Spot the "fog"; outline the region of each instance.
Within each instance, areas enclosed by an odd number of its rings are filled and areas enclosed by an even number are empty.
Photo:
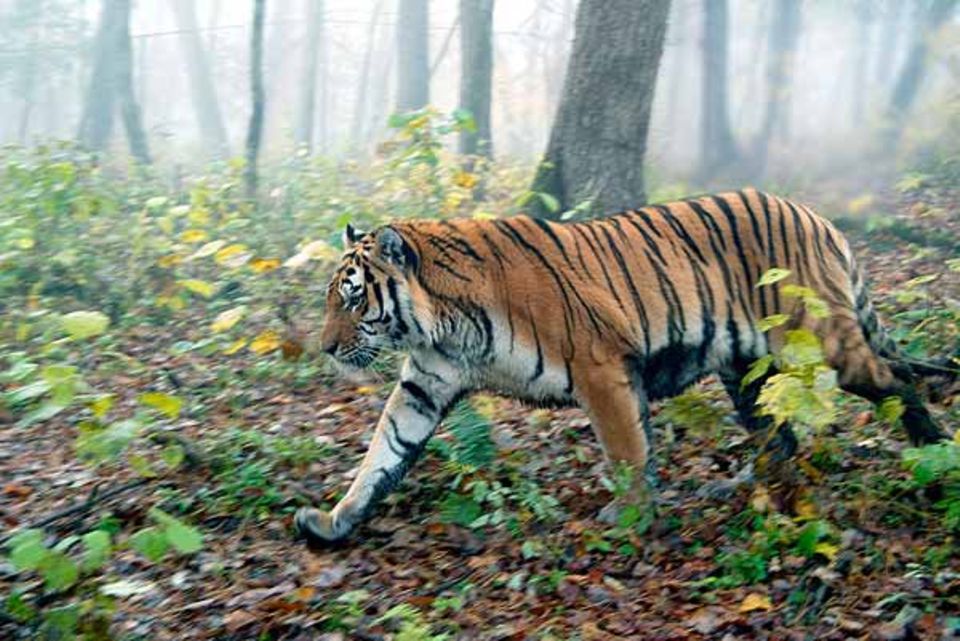
[[[889,112],[893,90],[931,3],[918,0],[806,0],[800,4],[795,50],[787,62],[782,115],[765,143],[763,168],[741,172],[740,179],[786,180],[862,172],[861,162],[878,154],[876,142]],[[315,152],[339,158],[368,156],[382,137],[396,97],[396,40],[398,12],[397,0],[266,0],[264,71],[266,98],[263,158],[279,158],[295,149],[295,129],[314,2],[321,3],[313,135]],[[187,34],[200,36],[227,135],[230,155],[240,155],[250,111],[249,76],[251,2],[195,0],[195,29],[184,26],[168,0],[138,0],[131,12],[134,88],[154,160],[159,164],[195,165],[212,156],[191,100]],[[0,107],[0,138],[4,143],[35,144],[51,139],[76,139],[88,84],[101,3],[90,0],[5,0],[1,5],[0,83],[7,98]],[[531,163],[543,153],[559,98],[574,34],[576,0],[514,0],[495,4],[493,31],[494,56],[491,119],[493,146],[499,158]],[[695,176],[702,153],[704,4],[701,0],[674,0],[657,83],[647,157],[653,175],[681,180]],[[776,46],[772,24],[779,5],[775,0],[733,0],[729,3],[727,84],[731,130],[741,158],[756,154],[768,103],[769,56]],[[922,81],[911,103],[899,154],[923,151],[949,131],[960,72],[960,30],[954,15],[931,36]],[[444,113],[458,107],[460,68],[458,3],[451,0],[429,2],[430,105]],[[121,128],[115,126],[110,149],[124,152]]]

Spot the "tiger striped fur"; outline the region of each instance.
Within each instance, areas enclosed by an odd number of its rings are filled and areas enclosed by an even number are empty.
[[[746,427],[755,433],[766,433],[770,422],[753,414],[762,379],[741,390],[740,382],[752,361],[782,345],[786,326],[764,333],[756,322],[771,314],[790,314],[789,327],[808,327],[822,339],[825,355],[845,389],[876,402],[895,394],[905,402],[903,421],[912,442],[927,443],[944,437],[918,397],[910,368],[896,360],[871,307],[861,272],[844,237],[828,222],[804,206],[750,189],[642,208],[590,221],[559,223],[526,217],[486,220],[399,221],[363,235],[347,228],[345,253],[328,289],[322,348],[342,363],[363,368],[384,348],[404,350],[408,355],[352,486],[330,513],[306,507],[294,519],[300,532],[313,544],[342,541],[401,480],[449,409],[459,398],[476,390],[491,390],[528,401],[580,405],[585,409],[609,461],[646,469],[651,446],[646,412],[650,401],[676,394],[708,373],[719,373]],[[829,318],[813,318],[795,299],[781,295],[780,286],[788,282],[813,288],[830,307]],[[792,454],[797,442],[787,426],[767,446],[784,456]],[[773,286],[757,288],[758,278],[773,266],[788,269],[791,277]],[[645,500],[647,489],[641,480],[632,499]]]

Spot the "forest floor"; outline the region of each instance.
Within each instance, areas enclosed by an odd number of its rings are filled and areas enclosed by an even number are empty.
[[[116,637],[132,639],[408,639],[447,638],[504,639],[947,639],[960,628],[960,560],[956,539],[933,505],[937,497],[913,486],[900,456],[906,440],[876,419],[867,403],[845,396],[838,425],[804,444],[798,457],[799,485],[789,496],[759,486],[744,489],[726,502],[696,497],[702,483],[732,475],[748,455],[730,406],[715,381],[697,388],[719,417],[717,430],[687,429],[658,417],[661,512],[648,531],[603,525],[594,518],[612,496],[601,480],[602,455],[582,412],[534,410],[509,401],[485,398],[480,404],[494,424],[495,461],[462,479],[436,448],[429,450],[385,508],[343,548],[314,553],[292,537],[292,511],[313,501],[330,506],[347,487],[390,389],[389,380],[350,382],[305,375],[299,363],[231,361],[235,376],[226,382],[216,374],[219,356],[177,349],[177,344],[197,339],[207,318],[190,325],[133,327],[118,335],[114,349],[124,365],[97,368],[90,382],[123,392],[117,406],[132,406],[142,390],[164,390],[188,398],[183,415],[170,428],[199,447],[199,465],[141,481],[128,466],[89,468],[75,457],[71,422],[57,419],[22,429],[0,429],[0,517],[6,530],[37,524],[74,504],[85,507],[43,524],[58,536],[87,530],[110,518],[138,524],[154,504],[182,515],[204,532],[203,551],[151,564],[129,548],[116,554],[101,575],[133,587],[117,600],[111,631]],[[952,249],[920,249],[890,234],[850,230],[875,295],[886,311],[904,308],[897,293],[908,280],[928,274],[942,275],[924,288],[934,305],[960,300],[960,273],[942,267]],[[896,204],[901,217],[917,227],[960,240],[960,202],[929,197],[923,206],[904,198]],[[472,481],[474,502],[493,522],[481,527],[463,525],[450,489]],[[956,389],[931,406],[950,430],[959,427]],[[31,629],[0,620],[0,638],[29,638]],[[0,593],[15,576],[12,565],[0,565]]]

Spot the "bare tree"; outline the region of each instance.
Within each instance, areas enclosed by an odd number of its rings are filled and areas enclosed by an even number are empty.
[[[728,0],[703,0],[704,32],[702,51],[703,62],[701,107],[702,121],[701,131],[700,176],[705,180],[715,175],[720,168],[737,163],[738,152],[730,126],[728,96]]]
[[[253,0],[253,24],[250,43],[250,75],[252,106],[246,141],[246,164],[244,174],[247,198],[256,199],[258,183],[258,170],[257,166],[262,136],[265,99],[263,81],[263,41],[265,0]]]
[[[324,0],[312,0],[308,3],[307,38],[303,59],[300,100],[295,137],[297,144],[304,147],[309,151],[313,149],[315,121],[320,120],[320,138],[322,142],[325,137],[325,122],[326,114],[325,105],[326,83],[321,81],[320,109],[316,109],[318,68],[321,75],[326,73],[326,64],[320,65],[321,58],[325,59],[320,50],[324,48]]]
[[[493,61],[493,35],[492,31],[494,0],[460,0],[461,44],[461,70],[460,107],[472,113],[475,126],[472,131],[465,130],[460,133],[460,152],[464,154],[492,156],[492,141],[490,116]]]
[[[429,101],[429,13],[428,0],[399,0],[397,27],[397,94],[396,111],[401,112],[417,110],[427,105]]]
[[[131,5],[129,0],[103,0],[100,21],[95,41],[94,61],[78,135],[80,142],[92,150],[101,150],[105,148],[112,132],[115,106],[119,106],[131,153],[140,163],[150,164],[150,157],[146,134],[143,125],[139,107],[134,96],[132,64],[132,48],[129,27]]]
[[[366,125],[367,97],[369,90],[372,61],[376,43],[375,39],[377,22],[383,8],[384,0],[378,0],[373,8],[367,28],[366,37],[366,46],[362,61],[360,77],[357,87],[357,91],[354,106],[350,138],[351,144],[356,145],[361,144],[364,129]]]
[[[223,158],[229,155],[228,138],[206,52],[201,37],[193,0],[170,0],[177,22],[181,46],[188,73],[192,102],[202,137],[214,156]]]
[[[894,87],[887,112],[887,121],[884,131],[883,141],[886,148],[891,149],[896,147],[901,136],[905,120],[914,102],[927,71],[930,45],[930,40],[953,14],[960,0],[932,0],[916,24],[911,45]]]
[[[669,0],[582,0],[577,13],[574,44],[561,98],[545,156],[532,185],[532,191],[549,194],[559,203],[560,212],[590,200],[594,211],[614,211],[638,205],[645,201],[643,166],[654,89],[665,37]],[[532,212],[553,217],[559,213],[546,206],[541,198],[532,201]]]
[[[795,55],[800,32],[801,0],[775,0],[768,44],[768,57],[766,74],[767,94],[764,115],[754,146],[753,170],[761,173],[765,167],[771,141],[776,136],[786,135],[788,124],[787,108],[792,87]]]

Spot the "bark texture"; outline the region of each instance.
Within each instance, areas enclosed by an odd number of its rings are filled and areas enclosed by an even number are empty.
[[[703,0],[704,33],[702,52],[703,69],[702,78],[702,112],[700,168],[701,179],[708,179],[716,175],[725,166],[736,164],[738,154],[729,119],[728,76],[728,0]]]
[[[472,131],[461,131],[459,141],[460,153],[492,157],[491,115],[491,97],[493,62],[493,16],[494,0],[460,0],[461,46],[461,70],[460,107],[471,112],[476,128]]]
[[[258,161],[263,129],[265,95],[263,81],[263,43],[265,0],[254,0],[253,25],[250,44],[250,75],[252,106],[246,141],[245,168],[244,178],[247,197],[251,199],[256,199],[258,183]]]
[[[656,78],[662,52],[669,8],[669,0],[582,0],[578,8],[573,49],[560,102],[545,155],[533,183],[532,191],[550,194],[560,204],[558,211],[550,211],[542,199],[531,200],[531,213],[551,217],[590,200],[590,212],[611,212],[643,204],[646,200],[643,176],[643,165]]]
[[[427,0],[399,0],[397,23],[397,92],[396,112],[407,112],[422,108],[429,103],[429,9]]]
[[[301,93],[295,135],[297,144],[311,151],[314,144],[314,124],[319,121],[319,137],[322,142],[325,137],[325,83],[321,81],[320,105],[317,109],[317,84],[318,76],[325,73],[325,60],[320,52],[324,44],[324,0],[312,0],[307,7],[307,39],[304,55],[300,87]]]

